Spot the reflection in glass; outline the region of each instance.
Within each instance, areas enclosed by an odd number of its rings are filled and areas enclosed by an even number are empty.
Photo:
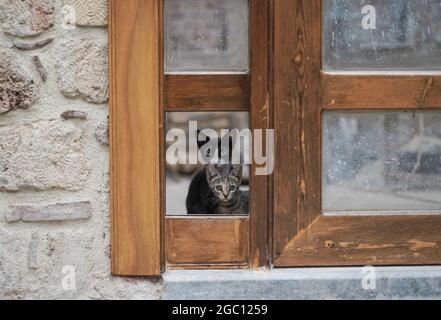
[[[324,0],[324,69],[331,71],[347,71],[360,70],[364,71],[411,70],[441,70],[441,0]]]
[[[209,149],[203,148],[211,143],[214,139],[206,137],[207,141],[201,141],[193,149],[190,145],[190,134],[196,136],[196,132],[191,132],[190,121],[197,126],[198,130],[211,129],[221,137],[221,129],[234,129],[243,130],[249,128],[249,117],[248,112],[168,112],[166,116],[166,132],[173,136],[181,131],[183,139],[172,138],[166,144],[166,153],[176,149],[170,149],[171,145],[181,144],[184,151],[178,163],[171,162],[166,155],[166,215],[207,214],[212,214],[208,208],[202,208],[198,205],[193,205],[189,208],[189,198],[192,182],[199,178],[196,186],[193,182],[196,197],[205,197],[204,189],[208,181],[206,176],[200,178],[200,173],[207,167],[202,163],[191,163],[190,157],[199,154],[205,156]],[[241,178],[236,185],[223,185],[223,189],[215,190],[217,181],[213,181],[212,187],[214,192],[220,191],[218,196],[236,197],[239,192],[243,194],[239,204],[231,204],[236,215],[248,214],[248,205],[247,201],[249,190],[249,165],[244,165],[245,154],[250,153],[250,145],[245,138],[238,141],[240,145],[240,153]],[[220,172],[222,176],[228,178],[237,177],[236,173],[232,171]],[[197,190],[202,185],[202,194]],[[235,184],[227,179],[227,184]],[[238,186],[238,190],[233,189]],[[227,145],[229,145],[227,136]],[[225,212],[221,214],[229,214]]]
[[[249,35],[248,18],[248,0],[166,0],[164,9],[165,21],[165,32],[164,36],[165,52],[165,72],[187,72],[196,71],[215,72],[219,71],[228,72],[244,72],[248,70],[249,55],[248,50]]]
[[[324,114],[323,133],[323,213],[367,212],[384,211],[413,212],[424,211],[435,212],[441,210],[441,112],[327,112]]]

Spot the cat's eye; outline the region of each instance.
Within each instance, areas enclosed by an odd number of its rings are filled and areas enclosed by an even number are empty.
[[[230,186],[229,189],[229,191],[234,192],[236,190],[236,186]]]
[[[223,191],[222,186],[218,185],[218,187],[217,185],[215,189],[218,191],[222,191],[222,189]]]

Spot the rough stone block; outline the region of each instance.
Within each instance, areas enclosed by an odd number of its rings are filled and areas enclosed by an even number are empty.
[[[107,42],[99,39],[83,39],[79,40],[72,40],[64,41],[60,50],[60,56],[57,66],[58,81],[62,92],[66,97],[73,98],[80,97],[89,102],[99,104],[107,102],[108,98],[108,49]]]
[[[29,244],[28,259],[28,268],[31,269],[36,269],[38,266],[38,256],[39,238],[39,234],[35,231],[32,235],[31,240]]]
[[[54,0],[0,0],[0,20],[4,32],[15,36],[22,37],[37,36],[54,25],[54,14],[55,10],[54,5]]]
[[[0,48],[0,114],[21,108],[22,109],[27,109],[31,107],[39,97],[39,89],[28,74],[21,68],[18,61],[10,50]]]
[[[47,45],[53,41],[55,39],[52,37],[48,38],[47,38],[40,40],[35,41],[23,40],[15,40],[13,46],[18,49],[23,50],[33,50],[41,48]]]
[[[108,13],[107,0],[67,0],[65,4],[70,5],[75,9],[76,19],[76,24],[80,26],[103,26],[107,25]]]
[[[161,292],[162,287],[159,282],[149,281],[133,278],[112,277],[99,282],[93,287],[99,295],[100,299],[111,300],[122,300],[126,299],[137,300],[142,300],[157,299]]]
[[[44,66],[39,56],[35,55],[37,56],[33,56],[32,59],[39,75],[43,82],[46,82],[48,77],[48,72]]]
[[[107,121],[98,125],[94,133],[95,138],[97,141],[99,143],[103,145],[109,145],[109,126],[108,121]]]
[[[65,120],[76,119],[85,120],[88,118],[88,114],[85,112],[73,110],[67,110],[61,114],[61,118]]]
[[[92,214],[92,207],[90,201],[82,201],[84,202],[61,203],[46,205],[19,205],[10,207],[10,211],[6,216],[6,221],[11,222],[21,221],[28,222],[34,222],[57,221],[74,220],[89,219]]]
[[[21,210],[8,210],[5,214],[5,220],[10,223],[13,222],[17,222],[21,220],[22,214]]]
[[[18,191],[27,189],[36,190],[45,190],[54,188],[68,190],[79,190],[83,188],[89,173],[88,163],[85,154],[82,130],[70,122],[58,121],[39,121],[25,125],[0,127],[0,191]]]

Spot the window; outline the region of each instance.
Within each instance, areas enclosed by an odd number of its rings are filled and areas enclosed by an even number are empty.
[[[441,204],[439,197],[441,182],[441,112],[407,111],[355,112],[351,112],[327,112],[323,114],[323,204],[323,213],[343,214],[348,213],[354,214],[370,212],[371,214],[424,213],[441,212]]]
[[[302,266],[385,265],[440,264],[439,235],[441,224],[440,207],[435,195],[439,193],[439,161],[438,146],[440,124],[437,120],[441,103],[440,78],[435,72],[439,70],[437,34],[440,1],[351,1],[339,0],[315,1],[277,1],[275,7],[275,22],[274,121],[276,132],[276,168],[274,176],[274,263],[275,267]],[[284,30],[297,30],[290,34]]]
[[[325,70],[334,71],[387,71],[391,72],[404,71],[432,71],[441,69],[441,3],[437,0],[422,1],[418,0],[400,0],[352,1],[348,0],[338,1],[324,1],[324,39],[323,50]]]
[[[165,0],[164,5],[164,49],[165,69],[166,73],[181,72],[187,73],[192,72],[239,72],[246,73],[249,69],[249,22],[248,15],[249,11],[248,0]]]
[[[162,136],[167,137],[173,130],[180,129],[187,143],[183,157],[188,159],[204,153],[203,146],[198,150],[190,145],[195,135],[190,128],[190,121],[194,122],[194,127],[199,130],[210,129],[219,134],[218,141],[226,141],[221,130],[265,130],[270,124],[269,110],[261,110],[269,97],[268,79],[269,33],[269,1],[249,0],[164,0],[164,90],[162,127],[166,129]],[[266,250],[267,223],[260,224],[260,217],[268,218],[268,194],[269,176],[260,177],[253,174],[256,167],[251,161],[249,166],[242,159],[251,147],[249,142],[244,142],[239,164],[242,168],[240,177],[229,171],[229,176],[240,180],[239,185],[221,186],[207,182],[209,165],[175,161],[164,161],[165,190],[163,194],[164,234],[164,265],[168,268],[234,267],[239,268],[268,264],[267,257],[257,255]],[[212,208],[209,201],[205,201],[206,191],[210,193],[215,201],[221,201],[225,194],[217,191],[216,187],[232,194],[242,193],[246,201],[230,210],[223,207]],[[164,153],[170,157],[170,150],[178,150],[168,145]],[[172,140],[167,139],[167,143],[176,145],[179,134]],[[218,140],[207,137],[208,144]],[[217,151],[210,150],[212,157]],[[234,188],[233,193],[229,192],[229,188]],[[218,171],[224,167],[220,164]],[[258,201],[264,205],[257,206]]]
[[[170,129],[179,130],[190,139],[189,120],[197,121],[196,128],[203,131],[206,126],[216,129],[244,129],[265,131],[271,125],[270,106],[270,0],[162,0],[129,0],[123,2],[114,0],[110,2],[111,30],[111,74],[112,204],[112,269],[114,274],[137,275],[157,275],[166,268],[240,268],[268,266],[270,255],[268,243],[270,202],[269,198],[270,176],[253,174],[261,165],[252,162],[248,165],[240,163],[243,168],[239,185],[235,187],[248,196],[248,209],[228,214],[189,210],[186,201],[188,186],[204,167],[199,163],[194,166],[179,163],[179,158],[167,162],[171,143],[178,150],[179,135],[167,140]],[[203,146],[198,150],[191,150],[184,138],[182,156],[186,158],[201,154]],[[245,151],[252,148],[249,143],[243,142]]]
[[[110,4],[111,128],[112,271],[121,275],[156,275],[169,268],[243,268],[315,266],[441,264],[441,203],[438,198],[441,182],[441,96],[439,20],[439,0],[415,1],[278,0],[209,0],[111,0]],[[252,160],[248,169],[241,161],[243,180],[232,187],[248,194],[248,214],[188,210],[187,199],[192,181],[209,163],[181,164],[180,159],[200,155],[206,159],[209,141],[230,141],[220,134],[218,140],[199,135],[199,130],[212,126],[216,135],[220,129],[244,129],[265,131],[264,146],[272,145],[267,129],[274,129],[274,172],[268,175],[256,175],[263,163]],[[206,142],[191,150],[188,138],[197,136]],[[171,128],[181,133],[169,136]],[[256,149],[254,144],[248,143],[247,149]],[[191,129],[188,121],[198,122]]]

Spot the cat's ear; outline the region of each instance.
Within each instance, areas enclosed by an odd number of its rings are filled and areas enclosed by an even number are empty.
[[[242,165],[232,165],[232,168],[231,175],[237,179],[238,179],[239,183],[241,183],[242,179],[243,168]]]
[[[215,179],[215,178],[219,177],[219,173],[214,165],[210,164],[208,166],[207,164],[206,170],[207,180],[209,183]]]
[[[202,132],[201,130],[197,130],[196,137],[197,142],[199,150],[202,146],[203,146],[209,142],[209,137],[203,133]]]

